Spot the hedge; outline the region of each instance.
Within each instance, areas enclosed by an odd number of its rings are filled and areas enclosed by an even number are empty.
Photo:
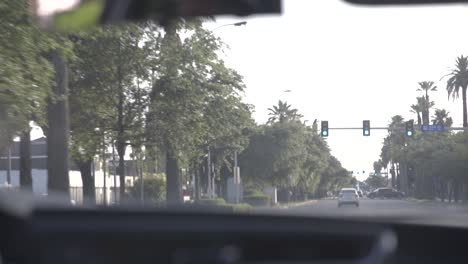
[[[261,194],[259,195],[254,195],[244,196],[243,199],[244,202],[252,206],[269,206],[271,203],[271,197],[267,195]]]
[[[158,178],[144,178],[143,186],[144,190],[144,197],[146,205],[159,205],[165,201],[166,195],[166,184],[164,179]],[[141,180],[137,179],[132,187],[129,187],[129,193],[134,200],[139,200],[141,196]]]
[[[188,206],[205,206],[209,207],[223,211],[229,212],[240,213],[249,212],[252,207],[251,205],[245,203],[235,204],[226,203],[224,199],[220,198],[215,198],[207,199],[209,198],[204,198],[194,203],[188,204],[185,205]]]
[[[243,195],[246,196],[260,196],[264,195],[264,193],[256,189],[246,189],[245,191],[244,189]]]
[[[200,200],[196,202],[196,204],[203,205],[225,205],[226,203],[224,199],[222,198],[203,198],[205,199],[200,199]]]
[[[230,204],[228,205],[232,206],[233,212],[237,213],[239,212],[246,213],[244,212],[249,212],[252,207],[251,205],[245,203],[241,203],[239,204]]]

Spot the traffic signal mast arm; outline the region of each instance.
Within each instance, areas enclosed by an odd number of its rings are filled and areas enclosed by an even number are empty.
[[[358,130],[356,129],[362,130],[364,136],[370,136],[371,129],[393,131],[400,131],[405,132],[407,137],[413,137],[415,128],[414,125],[414,121],[410,120],[405,123],[405,126],[399,127],[370,127],[370,120],[363,120],[363,124],[362,127],[328,127],[328,121],[321,121],[321,130],[320,132],[322,137],[329,137],[329,129],[334,130]],[[460,130],[464,131],[468,131],[468,128],[464,127],[448,127],[446,128],[442,126],[438,125],[423,125],[421,126],[417,126],[417,130],[424,132],[436,132],[453,131]]]
[[[401,126],[403,127],[371,127],[372,130],[382,130],[401,131],[405,131],[405,127]],[[364,128],[360,127],[330,127],[327,129],[332,130],[361,130]],[[444,131],[464,131],[462,130],[468,131],[468,127],[446,127],[445,126]],[[421,128],[417,126],[415,126],[414,129],[417,130],[421,131]]]

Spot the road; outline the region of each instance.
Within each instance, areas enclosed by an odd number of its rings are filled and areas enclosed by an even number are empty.
[[[415,210],[420,210],[423,208],[427,209],[430,208],[445,208],[442,204],[434,203],[425,203],[405,200],[379,199],[369,199],[365,198],[360,200],[360,206],[356,208],[354,205],[344,205],[338,209],[337,204],[337,200],[334,199],[330,200],[323,200],[313,201],[309,203],[295,207],[291,207],[290,210],[294,210],[299,212],[322,211],[335,211],[359,213],[364,212],[364,213],[371,212],[377,214],[401,212],[402,213],[407,212],[411,212]]]
[[[427,201],[406,200],[378,199],[370,199],[364,198],[360,200],[360,206],[348,205],[337,208],[337,199],[311,201],[295,206],[290,206],[282,210],[288,213],[304,215],[325,215],[340,216],[344,215],[357,216],[374,216],[400,218],[417,222],[422,218],[431,221],[450,221],[450,224],[458,224],[468,221],[468,206],[450,204],[446,203]]]

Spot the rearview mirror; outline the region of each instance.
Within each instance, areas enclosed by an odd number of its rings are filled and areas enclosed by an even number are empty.
[[[468,3],[468,0],[344,0],[344,1],[355,4],[368,5],[409,5],[428,4],[439,4],[460,3]]]
[[[162,24],[174,18],[186,18],[203,16],[208,17],[219,15],[227,15],[246,16],[256,14],[281,14],[281,0],[63,0],[59,1],[49,0],[37,0],[36,15],[42,28],[51,29],[61,31],[77,30],[95,25],[117,23],[125,21],[146,20],[150,19]]]

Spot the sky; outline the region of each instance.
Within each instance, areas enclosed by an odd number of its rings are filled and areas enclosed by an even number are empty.
[[[316,119],[329,121],[329,127],[362,127],[362,120],[370,120],[371,127],[385,127],[393,115],[400,114],[406,119],[416,119],[416,115],[410,112],[410,105],[416,103],[416,97],[421,95],[417,90],[419,81],[435,81],[439,91],[429,94],[436,104],[435,108],[446,108],[454,119],[454,126],[462,126],[462,100],[448,100],[443,76],[447,74],[459,55],[468,55],[468,35],[465,30],[468,23],[468,7],[460,5],[372,8],[351,5],[339,0],[283,0],[283,15],[243,17],[218,17],[215,22],[206,23],[206,27],[211,30],[225,42],[228,47],[223,56],[226,63],[242,75],[246,84],[245,101],[255,106],[254,118],[258,124],[267,122],[269,108],[280,100],[286,101],[299,111],[310,124]],[[372,169],[373,162],[378,160],[383,139],[388,133],[384,130],[371,130],[371,137],[364,137],[361,130],[329,130],[330,136],[326,139],[332,151],[346,169],[353,171],[358,179],[363,180]],[[54,4],[61,8],[73,4],[76,0],[42,1]],[[247,26],[219,26],[247,20]],[[47,13],[52,10],[52,5],[43,5],[40,12]],[[36,127],[32,134],[34,138],[43,134]]]
[[[80,2],[77,0],[36,0],[38,5],[38,14],[43,15],[49,15],[56,12],[61,11],[67,10],[75,5]]]
[[[285,100],[298,110],[310,124],[316,119],[329,121],[329,128],[346,126],[361,127],[363,120],[370,120],[371,127],[387,126],[391,117],[398,114],[407,119],[416,119],[416,115],[410,112],[410,105],[416,104],[416,97],[421,95],[417,90],[419,81],[435,81],[439,91],[429,94],[436,104],[435,108],[447,109],[454,120],[454,126],[462,126],[462,100],[448,100],[445,84],[446,80],[441,78],[448,73],[459,55],[468,55],[468,35],[465,30],[468,23],[468,8],[461,5],[367,8],[351,5],[339,0],[283,0],[283,14],[274,16],[238,17],[220,17],[206,25],[230,47],[223,52],[226,63],[243,75],[246,84],[245,101],[255,106],[254,118],[259,123],[265,123],[268,118],[267,108],[277,104],[278,100]],[[332,152],[347,170],[355,171],[355,176],[361,180],[371,171],[373,162],[378,160],[386,130],[371,130],[371,137],[364,137],[361,130],[331,130],[327,140]],[[230,26],[218,27],[222,25],[246,20],[248,25],[239,27]]]

